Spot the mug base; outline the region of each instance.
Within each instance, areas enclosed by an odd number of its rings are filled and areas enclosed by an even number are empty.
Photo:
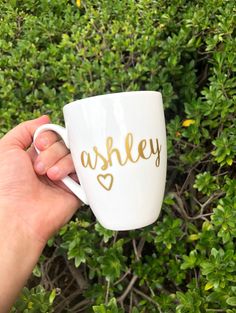
[[[133,230],[140,229],[144,227],[146,227],[154,223],[157,219],[157,218],[150,220],[145,223],[139,223],[131,225],[111,225],[98,221],[103,227],[109,230],[116,231],[128,231]]]

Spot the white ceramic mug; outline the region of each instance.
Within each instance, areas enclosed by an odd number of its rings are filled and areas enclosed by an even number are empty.
[[[80,181],[80,185],[67,176],[63,181],[68,188],[86,204],[89,204],[98,221],[106,228],[114,230],[129,230],[143,227],[152,223],[158,218],[162,204],[165,186],[167,158],[165,120],[161,93],[152,91],[133,91],[96,96],[75,101],[65,105],[63,109],[65,124],[65,128],[52,124],[41,125],[35,132],[34,139],[43,131],[51,130],[60,135],[71,152],[77,175]]]

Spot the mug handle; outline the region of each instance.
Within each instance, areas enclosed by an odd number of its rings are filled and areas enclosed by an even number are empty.
[[[63,127],[55,124],[46,124],[42,125],[35,131],[33,141],[34,146],[38,154],[41,152],[36,148],[35,143],[35,141],[38,135],[44,131],[50,130],[56,132],[63,140],[67,148],[70,149],[69,147],[69,143],[66,128]],[[83,203],[88,205],[88,201],[85,193],[81,186],[81,185],[74,181],[71,177],[67,176],[61,180],[79,199],[83,201]]]

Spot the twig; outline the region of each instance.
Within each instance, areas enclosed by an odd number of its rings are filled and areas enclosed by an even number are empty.
[[[143,236],[140,240],[137,248],[138,256],[141,257],[143,248],[144,248],[145,242],[146,240]]]
[[[129,293],[133,287],[133,286],[137,280],[138,278],[138,276],[136,275],[134,275],[131,280],[129,284],[123,293],[118,299],[118,302],[123,302],[126,297]]]
[[[84,311],[84,310],[88,305],[89,304],[91,303],[91,300],[87,299],[85,299],[75,305],[71,308],[70,307],[70,311],[71,313],[73,312],[78,313],[76,312]]]
[[[47,270],[46,266],[45,266],[42,264],[40,264],[40,269],[42,274],[40,284],[41,285],[46,289],[53,289],[53,284],[48,274],[48,270]]]
[[[87,312],[86,308],[87,310],[88,308],[88,306],[89,302],[88,304],[84,306],[79,309],[77,309],[75,313],[83,312]]]
[[[210,153],[208,153],[199,161],[190,169],[186,178],[182,186],[180,191],[179,192],[179,197],[183,192],[184,191],[189,179],[191,176],[192,172],[196,169],[197,169],[198,165],[203,163],[203,159],[204,160],[212,154]]]
[[[56,249],[55,249],[51,257],[46,260],[45,262],[40,264],[40,267],[42,275],[40,284],[44,286],[46,290],[47,289],[53,289],[53,283],[50,278],[49,276],[50,266],[55,263],[53,263],[54,259],[57,257],[56,253]]]
[[[68,268],[75,280],[78,286],[81,290],[87,289],[88,287],[88,283],[84,278],[80,270],[78,269],[66,259],[66,256],[65,258],[66,264]]]
[[[72,278],[71,280],[65,288],[64,290],[63,288],[63,294],[67,294],[66,293],[74,283],[74,279]],[[62,296],[62,294],[59,295]]]
[[[179,212],[182,217],[186,220],[189,220],[190,218],[186,212],[183,206],[183,204],[178,206],[177,204],[173,204],[173,206],[177,212]],[[181,198],[180,200],[182,201]]]
[[[141,260],[140,259],[137,249],[136,242],[135,238],[134,240],[133,238],[132,242],[135,255],[137,261]]]
[[[198,146],[196,145],[191,143],[183,140],[184,139],[179,139],[178,142],[179,142],[190,147],[195,148]]]
[[[106,293],[105,298],[105,304],[107,305],[108,304],[109,294],[110,284],[110,280],[108,280],[107,283]]]
[[[191,175],[192,175],[192,171],[196,169],[197,166],[195,165],[194,167],[190,169],[186,178],[182,186],[180,192],[179,190],[179,195],[181,195],[185,189],[186,188],[186,184],[187,185]]]
[[[50,281],[53,283],[51,284],[55,285],[55,282],[59,280],[64,274],[65,276],[65,271],[63,271],[58,275],[56,276],[55,274],[56,277]]]
[[[200,203],[196,198],[193,198],[196,203],[201,207],[200,214],[203,214],[204,209],[215,200],[224,195],[226,193],[224,192],[220,192],[216,194],[212,194],[204,203]]]
[[[118,284],[122,281],[123,281],[126,276],[131,273],[131,269],[129,267],[128,269],[122,277],[113,284],[113,286],[117,285]]]
[[[133,297],[133,293],[131,290],[130,296],[130,300],[129,309],[129,313],[133,312],[132,311]]]
[[[160,313],[162,313],[161,307],[160,307],[159,303],[158,303],[150,297],[141,291],[135,288],[133,288],[133,291],[141,296],[147,300],[152,303],[158,308],[159,312]]]
[[[142,237],[139,242],[138,247],[136,245],[136,241],[134,238],[132,241],[133,246],[135,255],[136,257],[136,261],[139,261],[141,257],[143,248],[146,240],[144,237]]]
[[[134,293],[133,292],[134,291],[130,291],[132,292],[132,300],[134,302],[135,306],[138,306],[139,305],[139,301],[138,296]]]
[[[227,172],[229,171],[226,171],[215,175],[215,177],[223,176],[229,173]]]
[[[171,195],[176,199],[177,203],[178,204],[173,204],[173,206],[177,212],[179,212],[184,219],[187,220],[193,220],[207,217],[208,216],[212,215],[212,213],[209,213],[203,214],[204,209],[214,200],[218,199],[220,197],[225,194],[225,192],[221,192],[217,194],[214,194],[207,199],[207,201],[202,204],[194,197],[193,198],[196,203],[201,207],[200,214],[192,217],[187,214],[184,208],[184,206],[182,200],[178,194],[174,192],[171,192],[170,195]]]
[[[196,288],[199,288],[198,277],[197,271],[195,267],[194,269],[194,273],[196,282]]]
[[[73,299],[82,293],[81,290],[74,290],[76,291],[71,294],[66,298],[54,307],[55,312],[60,313],[64,310],[65,306]]]
[[[118,233],[119,232],[115,231],[114,240],[113,238],[113,243],[114,245],[117,239]]]
[[[212,202],[212,201],[217,199],[225,194],[225,192],[221,192],[217,194],[213,194],[206,202],[201,205],[201,210],[205,210],[203,209]]]
[[[208,213],[204,214],[200,214],[196,216],[192,217],[189,217],[190,220],[203,219],[207,220],[206,219],[206,217],[210,216],[214,213]]]

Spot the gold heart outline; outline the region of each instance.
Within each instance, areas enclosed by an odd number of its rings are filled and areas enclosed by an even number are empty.
[[[98,175],[97,178],[98,181],[101,186],[108,191],[110,191],[112,187],[114,179],[113,180],[113,175],[108,173],[108,174],[103,175],[101,174]],[[110,182],[108,186],[104,185],[104,184],[101,180],[101,178],[105,180],[106,180],[107,177],[110,177]]]

